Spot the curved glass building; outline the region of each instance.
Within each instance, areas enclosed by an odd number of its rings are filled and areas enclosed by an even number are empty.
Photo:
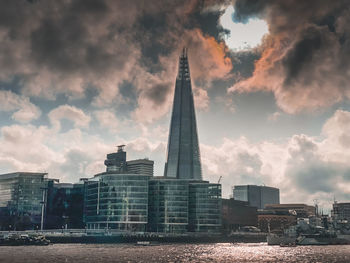
[[[88,229],[113,229],[133,231],[145,231],[148,218],[148,185],[149,175],[134,174],[106,172],[106,173],[97,174],[94,179],[90,180],[87,184],[86,195],[87,199],[86,208],[86,221]]]
[[[146,231],[146,227],[148,222],[148,183],[151,176],[153,176],[153,161],[145,159],[132,161],[129,165],[130,171],[128,169],[128,162],[126,162],[126,154],[123,150],[123,146],[120,146],[117,153],[108,154],[105,163],[107,167],[107,172],[101,173],[96,175],[91,179],[86,182],[85,195],[85,220],[88,229],[113,229],[129,231]]]
[[[188,180],[184,180],[162,177],[154,177],[149,182],[149,213],[148,217],[149,221],[149,231],[154,232],[187,232],[188,226],[188,199],[189,187]]]

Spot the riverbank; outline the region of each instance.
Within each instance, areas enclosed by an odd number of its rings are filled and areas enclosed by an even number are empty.
[[[266,242],[266,233],[253,233],[239,232],[229,236],[216,233],[189,233],[177,234],[155,233],[139,232],[141,233],[133,232],[124,232],[102,231],[70,230],[72,231],[32,231],[0,232],[0,235],[18,234],[19,235],[43,235],[53,243],[80,243],[85,244],[116,243],[135,243],[139,241],[146,241],[164,243],[234,243],[238,242],[247,243],[253,243]]]

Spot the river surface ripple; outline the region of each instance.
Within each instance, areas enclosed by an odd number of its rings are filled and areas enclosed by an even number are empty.
[[[265,243],[253,244],[243,244],[219,243],[217,244],[163,244],[151,246],[136,246],[132,244],[54,244],[46,247],[34,246],[6,246],[0,247],[0,262],[46,262],[51,263],[66,262],[89,263],[122,262],[323,262],[350,262],[350,246],[309,246],[289,247],[269,246]]]

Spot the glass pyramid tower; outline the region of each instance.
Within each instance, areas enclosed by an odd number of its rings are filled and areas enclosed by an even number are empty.
[[[185,47],[179,59],[179,68],[176,82],[169,136],[168,140],[167,159],[165,166],[165,177],[172,178],[195,180],[202,180],[201,164],[196,122],[194,103],[191,82],[187,53],[187,49]]]

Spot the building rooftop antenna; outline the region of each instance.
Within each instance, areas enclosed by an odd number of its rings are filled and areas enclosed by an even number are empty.
[[[124,147],[127,145],[118,145],[117,148],[118,148],[118,152],[123,152],[124,151]]]

